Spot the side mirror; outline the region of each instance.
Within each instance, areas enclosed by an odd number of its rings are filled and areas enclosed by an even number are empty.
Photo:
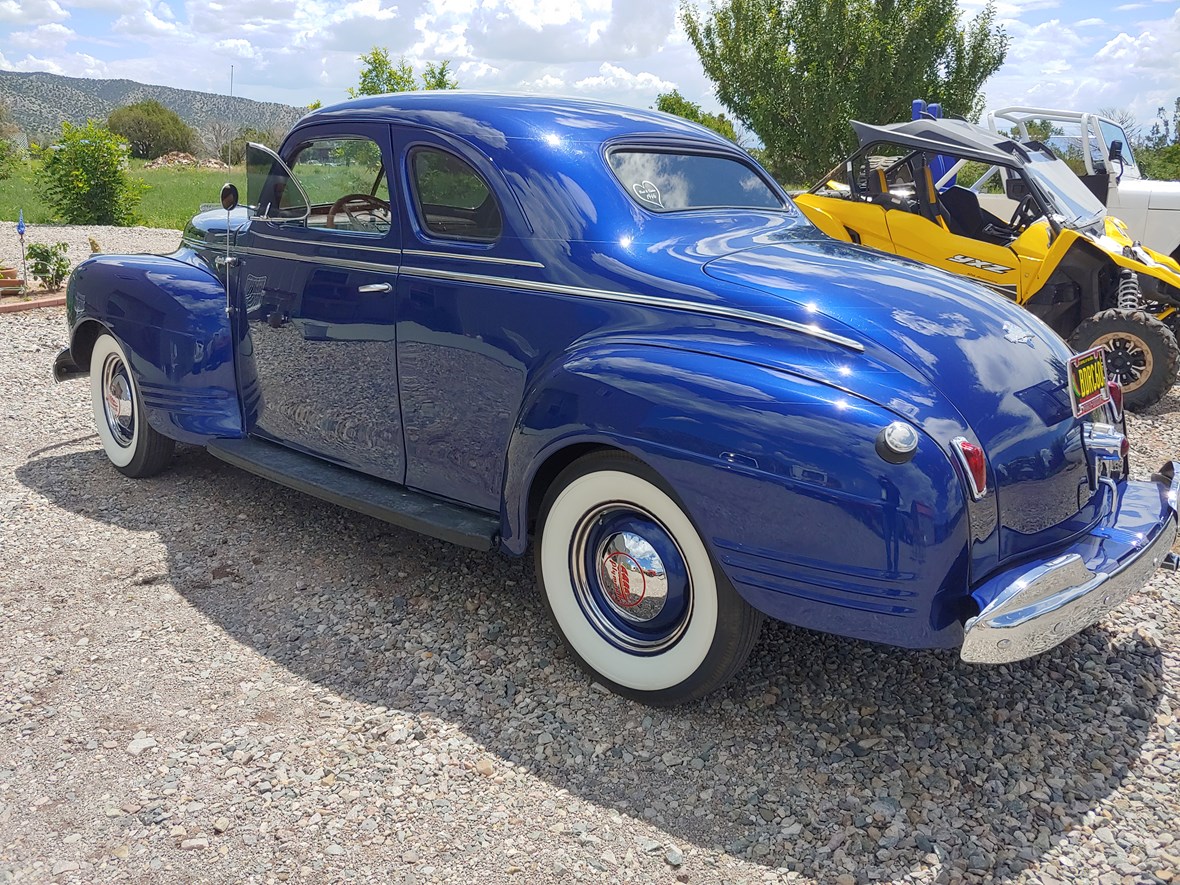
[[[220,201],[223,208],[228,212],[236,208],[239,204],[239,195],[238,190],[234,184],[230,183],[223,184],[220,194]]]
[[[1122,142],[1118,140],[1115,140],[1111,142],[1109,150],[1109,160],[1113,162],[1123,162],[1122,150],[1123,146]]]
[[[1018,202],[1022,200],[1030,194],[1030,190],[1026,181],[1015,175],[1009,174],[1005,181],[1005,190],[1006,196],[1010,199]]]

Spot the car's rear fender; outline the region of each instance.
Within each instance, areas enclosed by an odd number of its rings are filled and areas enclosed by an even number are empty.
[[[142,395],[147,421],[160,433],[183,442],[200,444],[216,437],[237,437],[244,434],[235,380],[231,326],[227,313],[225,288],[215,276],[197,264],[187,263],[179,253],[171,257],[152,255],[100,255],[84,261],[72,272],[67,291],[71,355],[78,368],[87,370],[94,341],[105,329],[123,345]]]
[[[572,355],[533,388],[510,444],[506,476],[503,546],[522,553],[544,487],[574,455],[598,446],[626,450],[652,467],[675,488],[723,570],[750,604],[778,619],[817,629],[909,647],[957,646],[963,618],[975,613],[968,595],[968,519],[962,484],[944,448],[924,433],[913,461],[900,465],[888,464],[875,452],[876,435],[898,415],[869,401],[814,380],[711,355],[654,346],[617,343]]]

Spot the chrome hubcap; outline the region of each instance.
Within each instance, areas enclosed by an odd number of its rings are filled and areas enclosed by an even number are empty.
[[[648,655],[664,651],[679,641],[689,624],[693,607],[692,583],[683,554],[673,536],[654,515],[630,503],[608,502],[586,513],[575,528],[570,547],[570,567],[573,590],[583,613],[601,637],[631,654]]]
[[[595,557],[599,564],[598,575],[607,603],[621,617],[633,623],[642,623],[650,621],[662,612],[668,597],[668,579],[662,560],[651,545],[639,535],[624,530],[605,539]]]
[[[125,364],[115,355],[109,355],[105,362],[102,371],[102,389],[104,413],[109,431],[116,443],[125,448],[130,446],[134,438],[135,424],[133,393]]]

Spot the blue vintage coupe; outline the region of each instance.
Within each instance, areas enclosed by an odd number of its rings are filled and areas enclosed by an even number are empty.
[[[653,705],[686,702],[719,687],[744,664],[766,615],[817,630],[911,648],[959,647],[965,661],[1012,662],[1046,650],[1101,618],[1168,560],[1177,525],[1177,465],[1165,464],[1150,482],[1130,481],[1119,389],[1106,387],[1098,354],[1076,356],[1032,314],[962,279],[822,235],[748,154],[700,127],[662,114],[588,101],[456,93],[420,93],[363,98],[308,113],[275,152],[250,146],[246,207],[228,185],[221,210],[198,214],[172,256],[94,256],[69,281],[70,345],[54,366],[58,378],[89,372],[97,432],[112,464],[129,477],[150,476],[167,466],[175,441],[199,445],[226,462],[363,513],[461,544],[520,556],[533,539],[539,585],[557,628],[578,661],[612,690]]]

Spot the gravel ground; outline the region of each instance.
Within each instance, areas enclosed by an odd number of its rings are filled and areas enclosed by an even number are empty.
[[[94,237],[102,252],[127,254],[145,252],[167,253],[176,249],[180,241],[181,232],[176,230],[140,227],[96,227],[31,224],[26,227],[25,247],[33,243],[54,244],[62,241],[68,244],[67,257],[72,268],[91,254],[90,237]],[[21,250],[15,222],[0,222],[0,265],[21,269]],[[30,278],[31,285],[36,283]]]
[[[128,481],[108,466],[92,430],[85,382],[52,383],[49,366],[66,332],[61,308],[0,316],[0,369],[10,392],[0,420],[0,882],[251,882],[656,883],[901,882],[1146,883],[1180,881],[1180,600],[1180,574],[1162,574],[1103,623],[1033,661],[991,668],[963,665],[952,652],[906,652],[772,624],[738,680],[705,702],[672,711],[653,711],[603,692],[567,659],[544,617],[528,561],[466,551],[300,496],[222,464],[195,448],[181,448],[171,471],[148,481]],[[1130,428],[1140,476],[1180,449],[1180,395],[1174,393]]]

